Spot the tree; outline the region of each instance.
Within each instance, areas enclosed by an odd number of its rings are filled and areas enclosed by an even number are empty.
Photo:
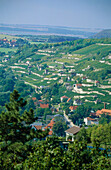
[[[84,140],[88,142],[88,137],[86,129],[84,127],[82,128],[81,129],[77,135],[76,134],[76,138],[79,140],[77,141],[83,141]]]
[[[13,93],[10,94],[10,101],[7,105],[6,103],[6,111],[1,113],[0,116],[0,131],[1,151],[1,155],[0,160],[1,164],[0,167],[4,168],[2,169],[8,169],[6,168],[11,166],[12,169],[16,164],[17,164],[24,160],[27,156],[28,152],[30,152],[30,150],[31,146],[30,146],[29,142],[35,138],[41,138],[45,137],[48,133],[48,131],[42,132],[41,130],[37,131],[36,130],[31,128],[30,124],[36,120],[37,118],[34,117],[34,112],[31,108],[30,111],[25,111],[20,113],[20,110],[25,106],[27,102],[22,98],[20,98],[20,93],[19,95],[18,91],[14,90]]]
[[[45,108],[44,111],[44,120],[46,120],[46,116],[48,115],[52,115],[52,111],[48,108]]]
[[[55,120],[55,124],[54,124],[52,129],[55,135],[56,134],[58,136],[65,136],[65,131],[67,128],[67,126],[65,122],[64,122],[60,117],[58,121]],[[61,122],[61,120],[62,120],[62,121]]]
[[[47,169],[45,170],[52,169],[58,169],[62,170],[65,169],[67,170],[72,169],[76,170],[81,169],[93,169],[91,170],[97,169],[97,170],[101,169],[105,169],[110,168],[110,164],[108,159],[109,158],[105,157],[105,153],[101,152],[98,148],[94,148],[91,152],[91,150],[87,148],[87,143],[84,141],[81,142],[75,141],[71,144],[69,144],[68,149],[69,150],[64,150],[63,148],[59,146],[59,142],[57,138],[48,138],[47,141],[43,141],[43,142],[38,144],[34,149],[34,152],[30,154],[30,156],[25,161],[23,164],[23,169],[35,169],[33,170],[40,169]]]

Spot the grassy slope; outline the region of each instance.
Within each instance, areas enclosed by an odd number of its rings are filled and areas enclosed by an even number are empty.
[[[0,52],[3,52],[8,53],[10,51],[14,51],[14,52],[18,49],[16,48],[0,48]]]
[[[99,45],[93,44],[95,45],[91,45],[87,47],[81,49],[74,52],[74,54],[77,54],[88,55],[89,53],[94,54],[98,52],[98,51],[101,52],[107,51],[111,51],[111,46],[105,45]]]

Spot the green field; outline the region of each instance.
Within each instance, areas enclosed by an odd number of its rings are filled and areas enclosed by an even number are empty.
[[[14,51],[14,52],[18,49],[16,48],[0,48],[0,52],[3,52],[8,53],[10,51]]]
[[[32,44],[44,44],[44,42],[36,42],[28,41]]]
[[[9,35],[5,34],[0,34],[0,39],[2,39],[6,37],[8,40],[17,39],[21,37]]]

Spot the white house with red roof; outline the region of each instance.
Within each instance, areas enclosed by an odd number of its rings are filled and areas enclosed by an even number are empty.
[[[80,89],[82,86],[82,84],[75,84],[73,85],[74,89]]]
[[[63,96],[59,99],[61,99],[61,102],[67,101],[68,99],[68,97],[64,95],[65,96]]]
[[[88,117],[84,118],[85,125],[90,125],[94,124],[98,125],[99,123],[98,119],[90,118],[91,117]]]
[[[78,106],[70,106],[69,108],[72,112],[76,110]]]

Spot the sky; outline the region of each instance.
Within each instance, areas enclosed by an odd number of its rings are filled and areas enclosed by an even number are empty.
[[[40,25],[61,26],[75,27],[84,28],[99,28],[110,29],[111,27],[111,0],[0,0],[0,23],[5,24],[27,24]]]

